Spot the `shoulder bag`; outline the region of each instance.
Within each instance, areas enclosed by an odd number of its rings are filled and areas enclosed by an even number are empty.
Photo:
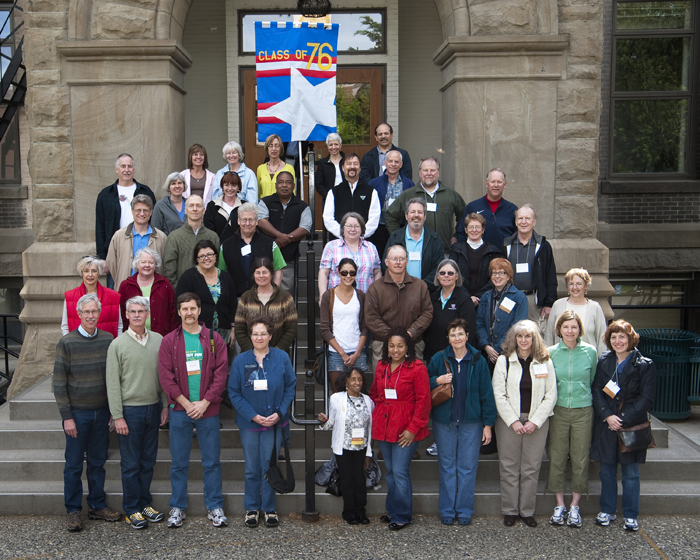
[[[431,406],[434,408],[442,404],[453,397],[454,391],[452,383],[448,383],[439,385],[431,391]],[[441,352],[445,365],[447,374],[452,374],[450,366],[445,356]]]

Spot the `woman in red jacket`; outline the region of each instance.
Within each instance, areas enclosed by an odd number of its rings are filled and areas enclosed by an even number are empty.
[[[399,530],[409,525],[412,519],[412,489],[409,471],[410,463],[419,441],[426,438],[430,434],[427,426],[431,405],[429,380],[427,370],[423,363],[415,358],[414,343],[404,327],[395,327],[389,332],[383,345],[382,359],[377,366],[370,395],[375,405],[372,424],[372,437],[379,442],[387,472],[386,477],[388,488],[386,500],[387,515],[382,515],[381,520],[389,523],[389,530]]]

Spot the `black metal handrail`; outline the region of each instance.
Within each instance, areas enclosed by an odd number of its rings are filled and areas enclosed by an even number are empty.
[[[2,387],[0,387],[0,404],[5,403],[5,396],[11,382],[14,371],[10,371],[10,357],[19,358],[19,354],[9,348],[9,341],[15,342],[21,347],[23,341],[8,333],[8,319],[15,319],[19,322],[19,314],[0,314],[0,319],[2,319],[3,331],[1,338],[3,342],[0,346],[0,351],[4,352],[4,370],[0,371],[0,378],[6,379],[7,383]]]

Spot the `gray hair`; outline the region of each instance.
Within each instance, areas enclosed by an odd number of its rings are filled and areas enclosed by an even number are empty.
[[[132,269],[138,272],[138,264],[142,255],[145,253],[150,255],[154,259],[155,263],[155,268],[156,272],[160,270],[162,265],[162,259],[157,251],[149,247],[144,247],[136,252],[132,262]]]
[[[439,272],[444,266],[449,265],[453,268],[456,274],[456,286],[458,287],[462,286],[463,280],[458,264],[452,259],[446,258],[441,261],[437,267],[435,276],[434,281],[434,285],[439,286],[439,279],[438,281]]]
[[[85,269],[94,265],[98,268],[98,276],[104,274],[104,266],[105,260],[100,259],[96,256],[84,256],[78,261],[77,265],[77,269],[78,273],[82,276],[82,274]]]
[[[420,160],[419,166],[419,170],[422,169],[422,165],[424,162],[433,161],[436,165],[438,172],[440,169],[440,163],[436,158],[432,156],[428,156]]]
[[[131,305],[137,305],[143,307],[148,311],[150,310],[150,306],[149,299],[142,296],[135,296],[126,301],[125,308],[128,311]]]
[[[361,236],[364,236],[366,229],[366,224],[364,219],[359,213],[355,212],[348,212],[341,218],[340,225],[340,229],[341,239],[344,235],[344,230],[346,223],[348,219],[353,218],[357,220],[360,226],[361,232]]]
[[[527,203],[519,207],[515,214],[517,215],[520,210],[525,209],[529,209],[532,211],[534,219],[536,220],[537,219],[537,215],[535,210],[532,206],[531,204]]]
[[[325,141],[327,145],[332,141],[338,141],[342,146],[342,140],[341,136],[337,133],[329,133],[327,136]]]
[[[398,150],[389,150],[386,155],[385,157],[392,153],[394,153],[398,155],[401,162],[402,161],[403,163],[403,158],[401,152]]]
[[[241,145],[234,141],[229,141],[224,145],[222,149],[223,159],[226,160],[226,156],[228,152],[234,151],[238,153],[239,157],[239,161],[242,162],[244,158],[244,153]]]
[[[170,194],[170,185],[178,180],[179,180],[183,183],[183,187],[186,188],[186,181],[184,176],[179,172],[174,172],[169,174],[164,182],[163,189],[166,193]]]
[[[397,248],[404,252],[405,257],[408,257],[408,251],[405,246],[399,243],[397,243],[386,248],[386,258],[389,258],[389,254],[391,250]]]
[[[89,293],[91,294],[86,294],[81,297],[77,302],[76,309],[78,312],[82,312],[83,304],[90,302],[96,302],[98,307],[98,312],[100,312],[102,306],[97,295],[93,293]]]
[[[504,183],[506,180],[506,176],[505,172],[501,169],[497,167],[493,168],[487,173],[486,179],[488,180],[491,173],[495,171],[501,173],[503,176]]]
[[[132,161],[132,163],[135,167],[135,161],[133,157],[130,154],[126,153],[121,153],[117,158],[115,161],[115,167],[118,167],[119,163],[119,160],[123,157],[129,157]]]
[[[130,203],[132,211],[135,207],[135,205],[139,203],[147,205],[151,212],[153,210],[153,202],[150,196],[143,194],[135,195]]]
[[[242,213],[253,213],[257,221],[259,215],[258,208],[256,204],[249,202],[247,202],[243,204],[238,208],[238,214],[239,218]]]
[[[408,214],[410,205],[413,204],[419,204],[422,206],[424,214],[425,213],[427,213],[427,203],[425,199],[418,197],[414,197],[407,201],[406,205],[405,206],[405,214]]]

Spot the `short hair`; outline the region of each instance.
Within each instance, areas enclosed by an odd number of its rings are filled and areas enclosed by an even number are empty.
[[[291,172],[284,170],[282,170],[278,172],[275,178],[275,184],[283,174],[285,175],[289,175],[294,182],[295,178],[294,176]]]
[[[440,169],[440,163],[435,157],[431,156],[427,156],[427,157],[421,159],[418,168],[421,169],[423,163],[428,161],[432,161],[436,164],[438,172]]]
[[[77,312],[82,312],[82,308],[84,304],[92,301],[97,303],[98,307],[98,312],[100,312],[102,305],[97,295],[98,294],[91,293],[90,294],[86,294],[79,298],[77,302],[76,307]]]
[[[352,159],[356,159],[361,162],[361,160],[360,156],[356,153],[355,152],[351,152],[347,154],[344,157],[343,163],[345,163]]]
[[[185,201],[185,209],[187,209],[187,208],[190,203],[195,201],[195,198],[199,198],[202,202],[203,207],[204,205],[204,201],[202,197],[198,195],[190,195]]]
[[[144,253],[148,254],[154,259],[156,272],[160,270],[162,266],[162,260],[158,252],[154,249],[150,247],[144,247],[136,252],[132,261],[132,268],[134,271],[138,271],[138,264],[141,258]]]
[[[150,196],[145,194],[138,194],[132,198],[130,205],[132,210],[136,207],[134,206],[139,203],[147,205],[150,211],[152,212],[154,207],[153,202]]]
[[[273,135],[268,136],[264,144],[265,155],[269,157],[268,149],[271,144],[275,139],[279,141],[280,145],[280,153],[279,158],[284,160],[285,152],[284,144],[280,136],[276,134],[271,134]]]
[[[391,360],[388,353],[388,345],[391,338],[397,336],[403,339],[407,347],[405,360],[407,365],[411,365],[416,359],[414,341],[405,328],[400,326],[397,326],[390,329],[382,345],[382,357],[381,362],[386,365],[390,364]]]
[[[198,152],[202,152],[204,156],[203,169],[208,169],[209,165],[207,152],[204,146],[200,144],[196,143],[189,148],[188,155],[188,169],[193,169],[193,156]]]
[[[355,212],[348,212],[341,218],[340,225],[340,234],[342,238],[344,234],[344,230],[346,223],[348,219],[353,218],[357,220],[360,226],[361,230],[361,236],[364,236],[366,229],[366,224],[364,219],[359,213]]]
[[[242,182],[237,172],[228,171],[223,173],[220,182],[220,186],[223,190],[224,183],[235,184],[238,188],[238,193],[240,193],[242,189]]]
[[[389,154],[394,153],[398,155],[401,162],[403,162],[403,158],[402,154],[399,150],[393,149],[391,150],[389,150],[386,155],[385,158],[389,156]]]
[[[627,351],[631,351],[635,349],[639,342],[639,336],[631,324],[623,319],[618,319],[620,320],[613,321],[607,328],[603,337],[606,346],[613,352],[613,349],[610,342],[612,334],[617,333],[623,333],[627,336],[629,341],[628,344]]]
[[[201,309],[201,301],[200,297],[196,294],[192,292],[184,292],[177,297],[176,302],[176,309],[179,311],[182,303],[185,303],[191,301],[195,301],[197,307]]]
[[[491,169],[490,169],[488,173],[487,172],[486,180],[488,180],[491,173],[494,171],[501,173],[503,176],[504,183],[506,180],[506,175],[504,171],[501,168],[495,167]]]
[[[226,160],[226,156],[228,152],[234,151],[238,153],[239,157],[239,161],[243,161],[244,157],[244,153],[241,145],[237,142],[233,141],[229,141],[223,146],[222,151],[223,159]]]
[[[405,257],[408,257],[408,252],[405,246],[399,243],[386,247],[386,249],[385,258],[389,258],[389,253],[394,249],[399,249],[403,252]]]
[[[392,134],[394,133],[393,128],[389,123],[382,121],[375,126],[374,133],[376,136],[379,126],[385,125],[389,127],[390,133]]]
[[[481,214],[473,212],[467,215],[464,220],[464,226],[466,230],[468,224],[472,221],[477,221],[482,227],[484,230],[486,227],[486,220]]]
[[[574,276],[578,276],[584,281],[586,290],[590,286],[591,282],[591,277],[587,270],[583,268],[571,268],[565,275],[565,280],[567,284],[572,280]]]
[[[271,318],[265,315],[257,315],[247,321],[247,326],[248,336],[252,337],[253,328],[257,325],[261,324],[265,325],[268,335],[273,335],[274,331],[274,324]]]
[[[566,310],[558,317],[555,326],[555,335],[560,338],[562,338],[561,332],[561,328],[564,322],[571,320],[575,320],[577,322],[579,329],[579,337],[582,337],[585,333],[583,325],[580,317],[572,310]]]
[[[513,269],[511,263],[506,259],[501,257],[492,260],[489,265],[489,277],[496,270],[503,269],[509,277],[511,281],[513,277]]]
[[[218,251],[215,244],[211,240],[207,239],[204,239],[197,242],[194,247],[193,252],[193,261],[194,265],[198,265],[198,254],[200,250],[207,248],[211,249],[214,253],[214,260],[216,264]]]
[[[242,205],[238,207],[238,214],[239,220],[242,213],[251,213],[255,215],[255,219],[257,220],[259,216],[258,207],[257,205],[251,202],[247,202],[242,204]]]
[[[166,193],[170,194],[170,188],[171,184],[179,180],[183,183],[183,193],[187,186],[186,181],[184,175],[179,172],[173,172],[168,175],[163,185],[163,189]]]
[[[327,146],[331,141],[338,141],[342,146],[342,140],[341,136],[337,133],[329,133],[327,136],[325,142]]]
[[[415,204],[419,204],[422,206],[424,214],[427,213],[427,203],[425,199],[423,198],[418,197],[414,197],[407,201],[405,207],[405,214],[408,214],[410,205]]]
[[[517,350],[517,345],[516,336],[524,332],[531,334],[532,338],[531,354],[534,359],[541,363],[546,362],[549,358],[549,351],[540,333],[539,326],[534,322],[530,320],[521,320],[513,325],[508,332],[502,347],[502,355],[509,356]]]
[[[122,154],[118,155],[115,161],[115,167],[118,167],[119,163],[119,160],[123,157],[129,157],[132,161],[132,163],[135,167],[135,161],[133,157],[128,153],[120,153]]]
[[[463,280],[458,264],[454,260],[450,258],[446,258],[441,261],[437,266],[435,275],[434,280],[434,285],[439,286],[439,282],[438,278],[440,270],[447,265],[451,266],[454,270],[456,274],[456,286],[458,287],[462,286]]]
[[[461,327],[468,336],[469,332],[468,322],[463,318],[457,317],[449,322],[446,327],[445,333],[447,337],[451,331]]]
[[[335,384],[335,388],[337,392],[341,392],[345,390],[346,384],[347,379],[351,376],[353,372],[357,372],[362,378],[363,386],[365,381],[364,371],[360,368],[356,366],[352,366],[354,367],[344,369],[339,375],[336,379]]]
[[[531,204],[527,203],[525,204],[524,204],[516,210],[515,215],[517,216],[520,211],[524,209],[528,209],[532,211],[533,215],[534,218],[537,219],[537,215],[535,210]]]
[[[78,261],[77,265],[77,269],[78,273],[82,276],[82,274],[85,269],[94,265],[98,268],[98,276],[104,274],[104,267],[105,261],[96,256],[84,256]]]
[[[143,307],[148,311],[150,310],[150,303],[148,298],[141,296],[135,296],[126,301],[125,308],[128,311],[131,305],[137,305]]]
[[[251,278],[254,278],[254,274],[256,270],[263,267],[269,270],[270,274],[274,276],[274,264],[272,260],[268,257],[256,257],[252,262],[250,268],[250,272]]]

